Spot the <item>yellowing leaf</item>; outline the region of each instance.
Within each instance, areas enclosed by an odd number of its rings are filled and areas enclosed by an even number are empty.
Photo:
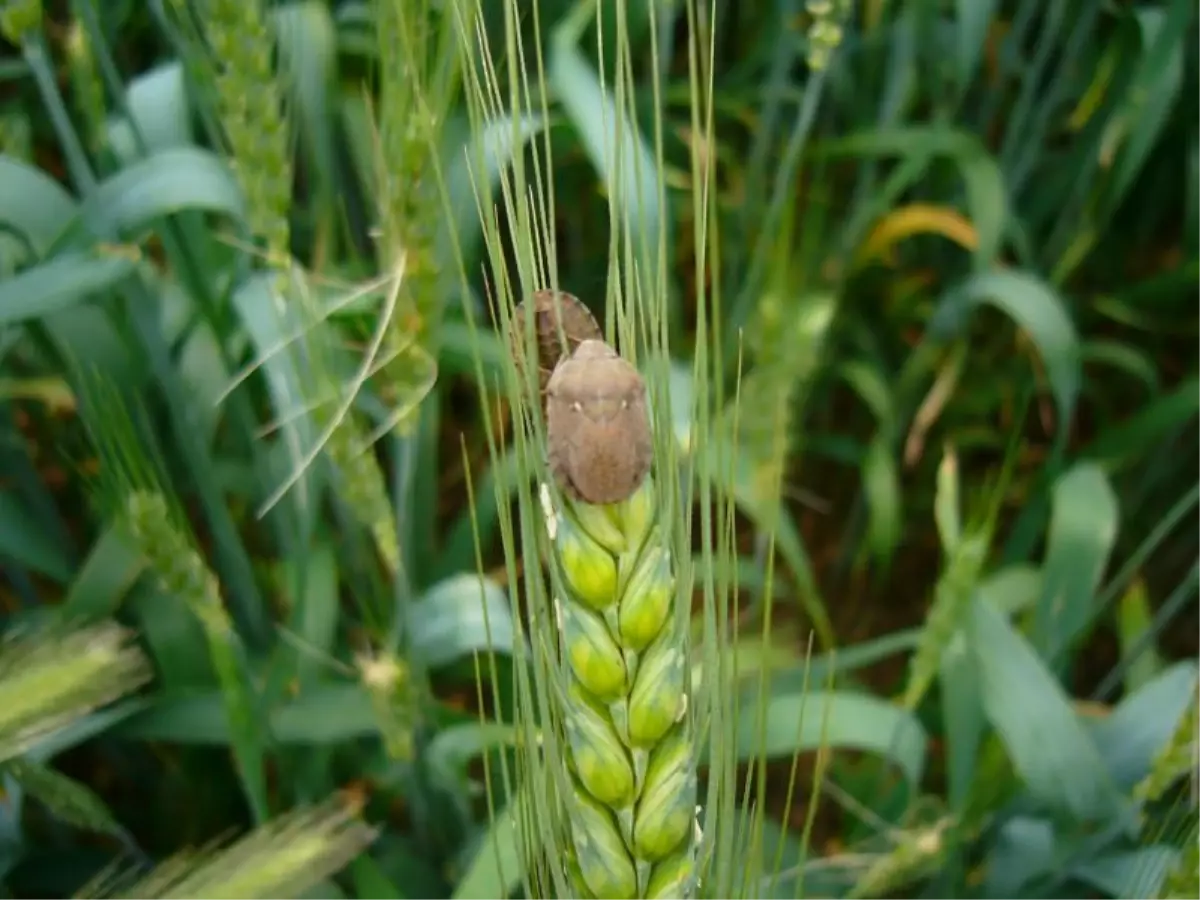
[[[901,241],[918,234],[938,234],[973,252],[978,246],[978,236],[975,226],[960,213],[953,209],[926,204],[911,204],[894,210],[879,220],[855,255],[855,265],[860,266],[877,259],[891,264],[893,247]]]

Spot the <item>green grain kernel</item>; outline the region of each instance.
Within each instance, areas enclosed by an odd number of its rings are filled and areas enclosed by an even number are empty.
[[[625,590],[619,610],[619,626],[622,639],[632,649],[640,651],[651,644],[661,631],[669,613],[674,590],[674,584],[668,554],[660,547],[649,548],[637,564]]]
[[[693,849],[686,843],[681,850],[654,866],[647,884],[644,896],[648,900],[666,900],[666,898],[678,898],[691,895],[689,890],[694,877],[695,862]]]
[[[675,722],[682,707],[685,669],[683,656],[673,638],[672,629],[668,628],[646,654],[640,664],[629,700],[627,729],[630,742],[635,746],[648,747],[661,739]]]
[[[590,537],[613,554],[620,554],[626,550],[626,535],[614,519],[612,507],[581,503],[573,506],[573,514],[580,528]]]
[[[638,857],[656,861],[664,858],[676,850],[693,827],[694,811],[691,800],[694,790],[695,775],[691,768],[691,747],[685,736],[685,731],[682,727],[652,752],[641,799],[638,804],[634,828],[634,848]]]
[[[565,724],[578,779],[594,798],[610,806],[618,807],[627,805],[634,797],[635,779],[630,757],[607,716],[599,710],[573,684],[572,697],[572,714]]]
[[[571,591],[576,598],[600,612],[615,604],[618,579],[616,563],[612,555],[571,521],[569,517],[561,517],[557,539],[560,559],[564,576]]]
[[[587,887],[595,896],[617,900],[636,897],[637,892],[637,875],[633,861],[624,844],[611,813],[580,790],[575,790],[572,808],[572,831],[579,871]]]
[[[627,673],[625,659],[603,620],[589,610],[573,604],[563,606],[564,626],[564,641],[571,666],[580,683],[595,696],[604,700],[610,700],[622,695],[626,691]]]

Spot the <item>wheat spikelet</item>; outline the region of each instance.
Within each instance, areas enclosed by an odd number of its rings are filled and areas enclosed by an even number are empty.
[[[560,652],[556,670],[561,679],[550,687],[565,737],[570,786],[565,801],[570,841],[566,868],[580,896],[613,898],[690,896],[695,881],[696,783],[692,727],[687,712],[688,635],[675,613],[676,583],[666,521],[651,477],[652,446],[644,383],[635,368],[602,341],[599,325],[578,298],[564,292],[540,291],[514,311],[508,335],[518,373],[536,368],[538,396],[545,394],[547,454],[556,489],[544,483],[540,491],[543,519],[561,589],[554,601]]]
[[[583,894],[601,897],[686,896],[693,878],[696,787],[692,733],[686,711],[687,638],[672,615],[675,581],[670,553],[661,540],[653,483],[648,480],[628,499],[604,507],[565,497],[556,509],[548,486],[541,491],[546,525],[565,590],[556,602],[566,685],[559,698],[574,791],[568,802],[574,858],[570,865]]]

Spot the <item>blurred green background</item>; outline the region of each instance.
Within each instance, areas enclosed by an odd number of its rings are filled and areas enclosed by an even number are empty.
[[[636,228],[664,237],[672,397],[694,395],[690,362],[700,343],[714,350],[714,396],[733,397],[695,440],[737,441],[737,467],[718,485],[737,505],[736,539],[714,561],[736,574],[738,621],[715,652],[734,653],[748,703],[724,716],[743,761],[771,762],[756,840],[772,878],[745,896],[1196,896],[1196,708],[1200,151],[1196,4],[1190,0],[788,0],[700,3],[691,9],[711,32],[711,132],[692,114],[687,3],[481,3],[481,22],[503,74],[517,33],[530,53],[541,35],[547,104],[512,127],[472,116],[456,18],[465,1],[2,0],[0,11],[0,691],[0,895],[30,897],[128,890],[139,896],[491,897],[522,888],[495,868],[491,837],[506,846],[484,780],[515,742],[510,650],[518,639],[501,536],[512,457],[489,454],[485,429],[505,348],[486,299],[496,260],[486,252],[472,182],[550,146],[558,282],[604,316],[614,175],[602,152],[616,125],[649,188]],[[112,868],[140,873],[192,847],[188,876],[123,888],[91,881]],[[290,253],[305,288],[284,305],[270,289]],[[804,697],[818,697],[831,725],[795,724]],[[711,175],[710,215],[697,221],[698,172]],[[624,99],[610,94],[617,62],[628,56]],[[483,149],[490,173],[467,163],[467,139]],[[338,795],[371,824],[322,805]],[[236,858],[210,848],[249,833]],[[754,710],[768,710],[771,733],[757,734]]]

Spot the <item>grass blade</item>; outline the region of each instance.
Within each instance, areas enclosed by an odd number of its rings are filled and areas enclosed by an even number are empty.
[[[1082,725],[1056,680],[1028,642],[1002,615],[975,596],[968,628],[968,640],[979,670],[981,698],[989,719],[999,734],[1016,769],[1034,798],[1081,821],[1111,822],[1124,814],[1126,807],[1093,738]]]

